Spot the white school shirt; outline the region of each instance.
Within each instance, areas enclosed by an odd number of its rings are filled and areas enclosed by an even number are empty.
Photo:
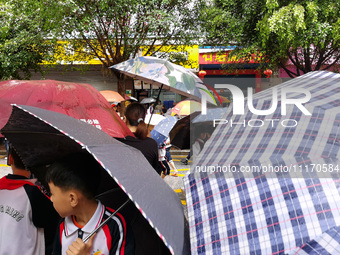
[[[111,242],[111,236],[107,228],[107,224],[99,230],[94,238],[91,254],[110,254]],[[66,254],[68,248],[78,237],[78,227],[73,223],[72,216],[69,216],[65,218],[63,226],[64,226],[64,231],[61,232],[62,254]],[[96,210],[94,214],[88,223],[81,229],[84,232],[82,240],[93,231],[103,221],[103,217],[107,214],[106,216],[112,215],[111,214],[99,200],[98,205]],[[122,220],[116,216],[114,216],[110,219],[115,221],[118,227],[120,235],[118,242],[118,247],[115,254],[124,254],[124,251],[121,250],[124,249],[126,233],[126,226]]]
[[[29,199],[24,187],[19,185],[19,187],[14,189],[7,189],[6,187],[0,190],[0,226],[2,230],[0,233],[0,254],[23,254],[38,255],[45,254],[45,246],[44,229],[35,227],[32,220],[32,207]],[[22,181],[28,183],[33,183],[37,180],[31,179],[28,180],[8,180],[9,184]]]

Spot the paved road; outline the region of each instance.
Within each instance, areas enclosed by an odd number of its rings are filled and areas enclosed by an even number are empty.
[[[7,162],[4,155],[0,155],[0,178],[6,175],[11,172],[11,168],[7,166]]]
[[[191,161],[189,161],[189,165],[185,165],[180,162],[180,158],[181,160],[187,156],[178,156],[172,155],[175,165],[178,171],[179,175],[178,177],[167,176],[163,179],[177,194],[181,200],[182,203],[185,216],[187,219],[187,208],[186,204],[184,186],[183,181],[183,177],[184,177],[186,173],[188,173]]]

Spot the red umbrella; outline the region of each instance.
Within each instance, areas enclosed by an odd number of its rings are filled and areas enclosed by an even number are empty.
[[[51,80],[35,80],[25,81],[11,80],[9,81],[0,82],[0,129],[4,126],[10,116],[12,108],[10,104],[17,104],[28,105],[65,114],[93,125],[102,130],[111,136],[122,138],[128,135],[133,135],[122,120],[112,109],[109,103],[95,88],[88,84],[66,82]]]

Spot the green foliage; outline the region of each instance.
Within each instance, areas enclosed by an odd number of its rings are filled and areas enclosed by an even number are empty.
[[[108,67],[136,56],[140,47],[148,44],[150,51],[145,55],[151,55],[155,45],[182,44],[188,43],[193,37],[197,35],[194,30],[194,17],[198,17],[192,9],[191,4],[184,0],[164,0],[160,1],[150,0],[120,0],[116,1],[110,0],[95,1],[87,0],[77,0],[74,1],[62,0],[49,2],[58,11],[60,18],[59,24],[61,29],[57,34],[62,34],[65,39],[76,39],[74,42],[90,48],[92,54],[101,59],[104,66]],[[158,46],[156,50],[162,50]]]
[[[44,39],[44,34],[41,30],[40,23],[41,25],[42,20],[36,16],[36,8],[40,7],[33,1],[29,8],[18,1],[1,1],[0,2],[0,79],[28,79],[31,75],[30,71],[33,70],[36,72],[41,70],[41,64],[44,59],[48,59],[50,55],[49,53],[52,43]]]
[[[260,68],[275,68],[279,67],[286,68],[287,61],[295,66],[295,71],[286,69],[286,72],[293,77],[314,70],[326,69],[340,65],[340,31],[339,27],[340,21],[340,2],[336,0],[327,1],[317,0],[302,0],[298,1],[286,0],[215,0],[212,6],[203,9],[202,14],[202,20],[206,33],[205,44],[235,45],[239,47],[232,54],[245,54],[247,51],[255,49],[263,54]]]
[[[87,0],[61,0],[57,1],[51,0],[44,1],[49,6],[49,10],[54,9],[56,14],[54,18],[56,24],[51,33],[60,38],[74,43],[75,48],[84,48],[89,50],[79,54],[91,55],[100,60],[105,68],[137,56],[139,49],[143,46],[149,46],[145,48],[144,55],[152,55],[158,51],[162,51],[162,45],[166,46],[176,44],[180,44],[184,45],[189,43],[198,36],[196,22],[198,15],[198,5],[184,0],[103,0],[99,1]],[[124,83],[120,81],[118,84],[119,93],[125,90],[121,87]],[[119,80],[123,78],[121,74],[112,70]]]
[[[190,44],[198,35],[197,19],[201,0],[197,0],[197,3],[180,0],[105,0],[98,1],[88,0],[46,0],[42,1],[30,0],[0,0],[0,50],[1,72],[2,78],[21,78],[20,74],[24,73],[24,79],[30,76],[29,70],[40,70],[42,61],[60,61],[62,56],[65,62],[71,63],[76,60],[85,62],[94,57],[100,60],[105,68],[121,62],[136,56],[141,46],[147,46],[144,55],[151,55],[163,50],[161,46]],[[65,46],[68,50],[55,46],[57,41],[68,41],[69,45]],[[115,73],[119,79],[123,78],[119,73]],[[75,52],[78,59],[73,59]],[[176,56],[176,61],[183,61]],[[78,53],[74,51],[80,49]]]

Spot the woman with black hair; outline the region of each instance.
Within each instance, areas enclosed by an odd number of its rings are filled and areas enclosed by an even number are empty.
[[[144,106],[139,103],[132,103],[127,106],[124,119],[127,126],[136,137],[128,136],[124,138],[119,138],[118,140],[137,149],[141,151],[150,164],[156,171],[160,176],[163,169],[158,159],[158,146],[155,140],[147,136],[149,132],[147,126],[147,125],[144,121],[146,112]]]

